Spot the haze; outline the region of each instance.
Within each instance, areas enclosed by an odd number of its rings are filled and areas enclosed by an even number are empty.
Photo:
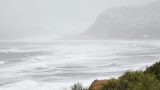
[[[118,6],[122,6],[129,5],[127,6],[134,5],[143,5],[150,2],[152,2],[155,0],[0,0],[0,36],[1,40],[19,39],[32,38],[30,39],[37,38],[52,38],[50,39],[56,38],[60,38],[62,37],[84,32],[86,30],[93,24],[96,19],[96,17],[102,13],[104,11],[110,8]]]

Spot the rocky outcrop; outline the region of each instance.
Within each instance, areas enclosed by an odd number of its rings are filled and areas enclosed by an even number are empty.
[[[103,86],[107,84],[107,80],[94,80],[94,83],[93,81],[89,88],[89,90],[102,90]]]

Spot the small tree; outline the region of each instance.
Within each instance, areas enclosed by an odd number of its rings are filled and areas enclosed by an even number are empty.
[[[71,90],[89,90],[87,88],[83,88],[83,87],[81,83],[76,83],[78,84],[74,84],[72,87],[71,85]]]

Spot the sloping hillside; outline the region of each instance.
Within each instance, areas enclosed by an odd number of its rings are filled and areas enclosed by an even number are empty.
[[[84,34],[84,36],[88,36],[106,39],[109,38],[119,38],[132,39],[136,38],[143,39],[143,38],[156,39],[160,38],[160,2],[156,2],[154,3],[139,7],[121,7],[113,8],[104,12],[98,17],[96,21]]]

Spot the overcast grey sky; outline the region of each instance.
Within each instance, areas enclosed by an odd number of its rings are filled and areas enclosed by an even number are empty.
[[[26,37],[32,37],[49,36],[54,37],[73,34],[78,33],[80,33],[87,29],[96,19],[97,16],[101,13],[109,8],[117,6],[130,5],[141,5],[155,0],[0,0],[0,38],[2,39],[25,36]]]

